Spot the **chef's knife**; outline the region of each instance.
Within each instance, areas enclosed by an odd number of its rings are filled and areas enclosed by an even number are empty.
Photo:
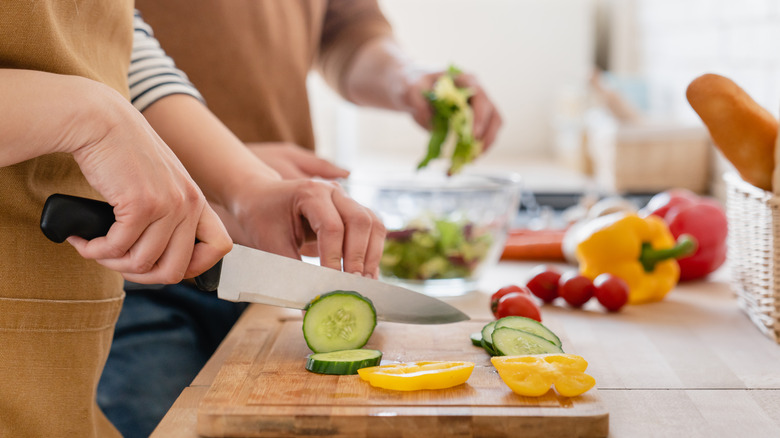
[[[253,302],[291,308],[303,309],[309,301],[319,294],[333,290],[353,290],[369,298],[375,306],[378,319],[387,321],[416,324],[441,324],[469,320],[468,316],[454,307],[438,299],[398,286],[285,257],[235,244],[232,250],[218,264],[194,279],[197,287],[206,291],[217,291],[220,298],[232,301]],[[88,239],[106,235],[115,218],[112,207],[105,202],[55,193],[46,200],[41,217],[41,228],[45,236],[55,242],[62,243],[68,236],[75,235]]]

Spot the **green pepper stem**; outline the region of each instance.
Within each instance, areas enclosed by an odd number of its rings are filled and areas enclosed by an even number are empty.
[[[695,252],[698,246],[697,240],[692,235],[684,234],[679,236],[676,243],[673,247],[661,249],[656,249],[652,248],[651,244],[646,242],[642,244],[641,254],[639,259],[645,271],[649,273],[654,271],[655,265],[659,262],[670,259],[677,259],[691,254]]]

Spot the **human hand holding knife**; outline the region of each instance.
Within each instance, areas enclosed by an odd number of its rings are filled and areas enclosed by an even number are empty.
[[[303,309],[309,301],[319,294],[333,290],[354,290],[371,299],[377,310],[378,320],[417,324],[440,324],[468,320],[468,316],[445,302],[398,286],[285,257],[235,244],[232,251],[213,267],[194,279],[197,288],[207,291],[217,290],[220,298],[235,301],[255,302],[284,307]],[[73,234],[86,239],[104,236],[114,222],[113,208],[106,202],[60,194],[54,194],[47,199],[41,217],[41,228],[46,237],[59,244]]]

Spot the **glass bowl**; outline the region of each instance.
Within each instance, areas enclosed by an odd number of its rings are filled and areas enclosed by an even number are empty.
[[[380,267],[382,280],[400,285],[428,295],[440,297],[462,295],[476,289],[481,275],[499,260],[509,228],[518,211],[521,188],[520,177],[514,174],[487,175],[466,173],[450,177],[441,174],[411,173],[380,173],[364,174],[354,173],[341,183],[353,199],[374,211],[382,221],[388,231]]]

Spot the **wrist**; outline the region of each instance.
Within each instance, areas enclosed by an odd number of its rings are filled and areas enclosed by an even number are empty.
[[[256,205],[256,199],[270,186],[282,180],[281,176],[258,158],[253,157],[239,168],[234,168],[222,182],[219,187],[215,201],[235,217],[242,217],[248,205]]]
[[[410,64],[405,66],[396,81],[396,85],[393,91],[396,110],[413,113],[417,107],[417,104],[422,97],[423,93],[426,91],[422,85],[424,76],[431,74],[434,70],[422,66],[418,64]]]
[[[111,136],[112,132],[125,125],[132,122],[132,117],[141,117],[125,98],[115,90],[101,83],[80,77],[75,77],[71,88],[72,98],[71,102],[77,101],[80,105],[73,105],[75,108],[72,115],[65,122],[61,132],[66,133],[61,143],[62,151],[71,153],[76,157],[87,155],[97,146],[101,144],[101,140]]]
[[[388,37],[376,39],[365,43],[355,56],[352,62],[346,77],[346,97],[355,104],[400,111],[407,111],[410,107],[409,100],[409,91],[413,87],[422,70],[401,49],[393,39]]]

